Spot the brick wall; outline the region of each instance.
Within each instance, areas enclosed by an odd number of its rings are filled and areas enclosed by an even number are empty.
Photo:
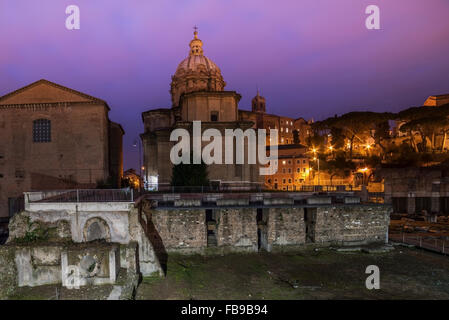
[[[217,252],[244,251],[256,251],[260,248],[270,251],[275,250],[283,250],[300,247],[307,243],[312,243],[325,245],[329,244],[385,242],[387,235],[391,207],[380,205],[330,205],[313,208],[299,206],[291,207],[272,207],[260,208],[248,207],[208,209],[213,211],[213,217],[215,224],[216,248]],[[208,245],[206,214],[206,208],[158,209],[149,209],[151,214],[147,216],[151,219],[156,233],[167,252],[198,253],[204,252]],[[257,218],[258,209],[261,215]]]
[[[217,243],[219,247],[229,247],[230,251],[257,251],[257,232],[256,213],[256,209],[252,208],[230,208],[228,209],[222,209],[216,210],[217,218]]]
[[[296,207],[290,208],[273,208],[267,209],[269,213],[267,224],[267,232],[268,248],[276,249],[276,247],[283,246],[290,246],[303,245],[305,242],[305,237],[304,208]]]
[[[157,209],[159,210],[151,210],[151,218],[154,225],[154,237],[157,237],[161,239],[165,250],[168,252],[172,251],[177,251],[189,253],[199,251],[207,246],[205,215],[205,210],[191,209],[167,210]]]
[[[322,207],[317,208],[316,213],[316,219],[314,241],[317,243],[330,243],[353,242],[385,242],[387,234],[389,222],[390,207],[371,205],[355,205],[353,206],[344,206]]]

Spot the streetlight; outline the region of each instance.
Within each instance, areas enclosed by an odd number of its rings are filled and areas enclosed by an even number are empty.
[[[316,156],[317,149],[316,151],[315,147],[312,151],[314,152],[314,156],[313,160],[316,161],[317,161],[318,173],[318,185],[320,185],[320,162],[319,157]]]
[[[367,154],[368,156],[371,148],[371,145],[369,144],[366,145]]]
[[[141,147],[141,143],[140,139],[135,139],[133,145],[133,147],[139,147],[139,168],[140,172],[139,177],[139,192],[141,192],[142,184],[142,171],[144,168],[142,165],[142,160]]]

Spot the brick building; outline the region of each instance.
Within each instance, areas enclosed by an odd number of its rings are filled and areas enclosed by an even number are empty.
[[[414,167],[408,168],[383,168],[381,174],[384,179],[385,197],[385,203],[391,203],[393,207],[393,213],[424,214],[438,214],[449,215],[449,168],[442,166],[436,166],[434,167],[424,167],[418,168]]]
[[[122,139],[124,132],[120,125],[110,121],[108,114],[110,109],[105,101],[45,80],[40,80],[25,87],[0,97],[0,217],[6,217],[15,211],[18,204],[16,199],[26,191],[77,188],[95,188],[98,182],[110,181],[114,187],[119,186],[123,170]]]
[[[226,129],[240,129],[244,131],[253,126],[252,122],[239,119],[238,104],[242,96],[234,91],[224,91],[226,84],[223,79],[220,68],[212,61],[203,54],[203,42],[197,37],[199,32],[195,31],[194,38],[190,43],[189,55],[179,64],[175,73],[172,77],[171,88],[172,108],[147,110],[142,115],[145,131],[141,136],[144,149],[144,169],[143,178],[146,186],[152,189],[164,190],[170,186],[173,166],[170,157],[170,151],[175,143],[170,140],[170,133],[177,128],[187,129],[192,136],[193,121],[201,121],[202,133],[208,129],[218,130],[224,138]],[[248,189],[262,184],[257,164],[213,164],[208,166],[209,179],[213,184],[232,189]],[[248,140],[244,141],[244,150],[248,150]],[[225,145],[223,140],[221,145]]]

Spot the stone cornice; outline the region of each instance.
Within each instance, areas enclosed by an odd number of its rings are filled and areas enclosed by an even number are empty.
[[[51,108],[62,108],[74,106],[85,105],[102,105],[108,108],[109,111],[109,109],[107,105],[103,103],[95,101],[82,101],[78,102],[64,102],[44,103],[22,104],[3,104],[5,105],[0,104],[0,110],[11,109],[20,109],[35,110],[39,109],[39,110]]]
[[[82,102],[88,104],[104,104],[109,111],[110,109],[106,101],[89,95],[70,88],[66,87],[44,79],[42,79],[37,81],[19,89],[0,97],[0,109],[4,106],[15,106],[20,105],[18,106],[31,105],[29,104],[12,104],[14,105],[6,104],[2,104],[1,101],[5,99],[13,96],[29,89],[40,84],[45,84],[74,94],[93,101]],[[69,102],[62,101],[58,102],[54,102],[30,104],[33,105],[48,105],[66,103],[79,103],[77,102]]]

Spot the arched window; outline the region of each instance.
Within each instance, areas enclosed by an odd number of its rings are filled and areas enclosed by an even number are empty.
[[[33,121],[33,142],[38,143],[42,143],[51,142],[51,121],[47,119],[38,119]]]

